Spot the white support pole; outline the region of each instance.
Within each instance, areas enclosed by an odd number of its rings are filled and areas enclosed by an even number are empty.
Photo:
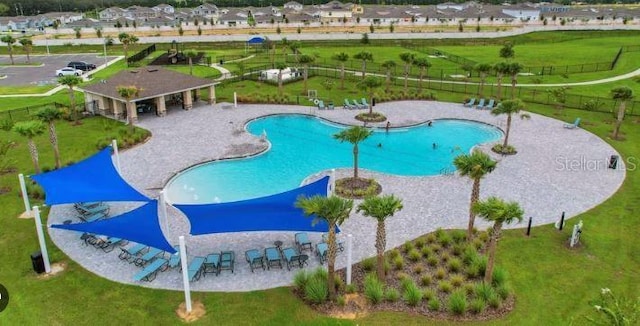
[[[107,39],[106,39],[104,40],[103,41],[104,58],[105,69],[106,68],[108,64],[107,53],[107,46],[106,48],[107,43]]]
[[[118,140],[114,139],[112,141],[112,147],[115,155],[116,161],[116,170],[119,172],[117,173],[121,173],[121,166],[118,148],[117,141]]]
[[[336,176],[335,169],[331,169],[330,181],[329,183],[330,191],[328,191],[328,196],[332,196],[335,190],[335,184]]]
[[[159,194],[159,199],[160,213],[161,217],[164,222],[165,230],[166,234],[170,233],[169,232],[168,216],[166,204],[166,198],[163,189]]]
[[[238,93],[234,92],[234,108],[237,108],[237,94]]]
[[[43,258],[45,270],[46,274],[51,272],[51,268],[49,259],[42,226],[39,209],[38,206],[33,206],[33,210],[35,218],[36,229],[39,241],[41,252]]]
[[[26,185],[23,174],[19,174],[19,181],[21,189],[21,192],[25,209],[25,215],[31,217],[32,213],[28,195]]]
[[[185,243],[184,236],[179,236],[180,254],[184,289],[186,306],[186,312],[189,313],[192,311],[192,306],[190,294],[190,287],[188,275],[188,268],[186,248]]]
[[[352,265],[352,241],[353,237],[352,234],[348,234],[347,237],[347,260],[346,281],[347,285],[351,285]]]

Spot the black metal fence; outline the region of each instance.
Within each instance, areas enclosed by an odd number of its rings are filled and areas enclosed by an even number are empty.
[[[52,102],[50,103],[24,107],[10,110],[0,111],[0,121],[4,122],[7,121],[11,123],[30,120],[34,119],[35,113],[39,110],[46,107],[53,107],[59,109],[65,108],[69,108],[69,105],[63,104],[56,102]],[[76,107],[79,112],[83,112],[87,110],[85,108],[85,103],[81,102],[76,104]]]
[[[152,53],[156,51],[156,44],[153,44],[131,56],[127,58],[127,65],[129,66],[136,65],[136,63],[144,59]]]

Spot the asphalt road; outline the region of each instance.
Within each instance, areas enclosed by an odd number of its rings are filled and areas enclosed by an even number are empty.
[[[105,64],[104,57],[93,54],[66,54],[62,55],[31,55],[31,64],[38,63],[36,66],[26,66],[26,55],[14,55],[14,61],[16,66],[10,66],[11,62],[9,56],[0,56],[0,76],[6,76],[0,80],[0,86],[51,85],[57,84],[57,78],[55,71],[66,66],[71,61],[84,61],[95,64],[98,66]],[[107,57],[109,61],[116,57]]]

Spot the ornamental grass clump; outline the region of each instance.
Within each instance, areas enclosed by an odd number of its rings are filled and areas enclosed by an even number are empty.
[[[327,300],[328,296],[328,290],[327,283],[326,279],[319,278],[314,276],[309,279],[305,287],[305,298],[313,303],[319,304],[323,303]]]
[[[436,298],[436,294],[434,290],[429,288],[423,290],[423,299],[426,301],[430,301],[435,298]]]
[[[467,299],[466,294],[462,291],[459,290],[452,293],[449,298],[448,303],[448,310],[457,315],[461,315],[464,314],[467,308]]]
[[[427,264],[430,266],[434,267],[438,265],[439,261],[439,259],[434,255],[433,255],[427,258]]]
[[[429,300],[427,304],[430,311],[434,311],[435,312],[439,311],[441,307],[441,303],[439,299],[436,297],[435,297],[430,300]]]
[[[438,283],[438,290],[442,291],[440,292],[448,293],[452,291],[453,290],[453,286],[449,281],[443,280],[439,282]]]
[[[459,258],[451,258],[447,263],[447,264],[449,271],[454,272],[458,272],[461,270],[462,270],[463,263],[462,262]]]
[[[385,292],[385,300],[389,302],[394,302],[398,301],[400,297],[400,293],[397,289],[390,287],[389,286]]]
[[[422,286],[429,286],[433,281],[432,276],[428,274],[424,275],[422,275],[420,279],[420,282]]]
[[[439,267],[436,271],[434,275],[436,279],[440,280],[444,279],[447,274],[447,272],[443,267]]]
[[[413,262],[417,262],[422,256],[421,252],[418,249],[414,248],[408,252],[408,256],[409,260]]]
[[[376,267],[376,258],[374,257],[370,257],[368,258],[367,258],[362,261],[362,268],[367,272],[373,271]]]
[[[433,251],[429,246],[425,246],[421,248],[421,252],[424,258],[426,259],[432,256],[433,255]]]
[[[364,281],[364,294],[368,301],[372,304],[378,304],[383,299],[384,291],[384,286],[382,282],[378,280],[377,276],[374,274],[367,274]]]
[[[477,314],[482,313],[486,308],[486,302],[482,299],[480,298],[476,298],[471,301],[469,305],[469,309],[472,313]]]
[[[403,297],[407,304],[411,306],[415,306],[419,304],[421,302],[423,295],[422,291],[414,282],[410,282],[412,283],[407,284],[405,288],[404,296]]]
[[[453,286],[457,288],[463,285],[463,284],[465,280],[464,276],[459,274],[455,274],[450,276],[449,280]]]
[[[393,265],[396,270],[402,270],[404,267],[404,261],[402,256],[397,256],[393,261],[392,263]]]
[[[309,274],[304,270],[299,270],[294,276],[294,284],[295,288],[301,291],[305,291],[304,290],[309,278]]]

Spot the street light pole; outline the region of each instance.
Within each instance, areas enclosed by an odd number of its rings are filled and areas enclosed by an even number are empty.
[[[107,41],[106,37],[103,41],[104,57],[105,67],[107,67],[108,62],[107,58],[107,54],[106,45]]]
[[[50,54],[49,46],[48,41],[48,37],[46,31],[46,27],[43,29],[45,37],[45,42],[46,46],[47,56],[51,55]]]

